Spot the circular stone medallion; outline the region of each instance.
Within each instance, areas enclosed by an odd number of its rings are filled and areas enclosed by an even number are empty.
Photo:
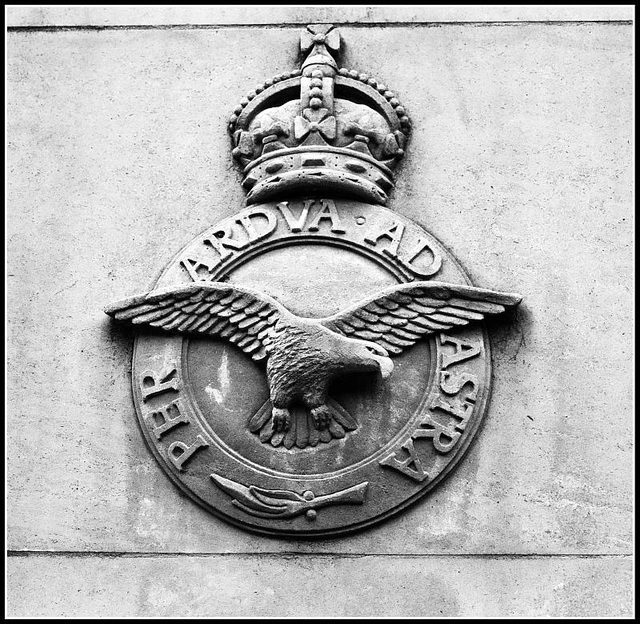
[[[384,380],[378,372],[351,372],[335,378],[327,402],[332,415],[327,426],[319,429],[305,405],[292,406],[288,430],[272,426],[270,392],[264,361],[256,361],[223,337],[210,338],[186,334],[171,335],[146,328],[136,339],[132,370],[134,399],[143,434],[161,466],[183,491],[210,512],[238,526],[264,534],[303,537],[335,536],[358,530],[393,515],[434,488],[457,464],[479,427],[490,391],[490,359],[488,338],[481,322],[451,330],[435,332],[391,354],[394,368]],[[471,284],[459,264],[436,239],[411,221],[380,206],[347,200],[312,198],[250,206],[202,233],[173,259],[155,284],[155,290],[197,281],[226,282],[268,295],[297,316],[315,319],[330,317],[387,288],[406,282],[434,280],[451,284]],[[402,329],[391,333],[402,344]]]

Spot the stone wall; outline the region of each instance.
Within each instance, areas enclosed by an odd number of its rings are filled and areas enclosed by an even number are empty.
[[[465,7],[138,7],[12,7],[8,13],[8,76],[7,317],[8,615],[17,616],[629,616],[632,612],[632,28],[630,7],[489,7],[486,11]],[[170,258],[196,235],[244,206],[239,174],[231,160],[225,121],[242,95],[264,79],[295,66],[299,26],[319,21],[339,24],[345,44],[343,65],[373,74],[400,95],[415,129],[389,205],[435,234],[465,266],[476,285],[524,294],[522,308],[513,323],[492,329],[494,384],[488,415],[464,461],[436,491],[393,519],[352,537],[315,541],[271,539],[241,531],[206,513],[173,486],[145,446],[133,409],[130,386],[132,335],[111,323],[101,310],[109,302],[149,288]]]

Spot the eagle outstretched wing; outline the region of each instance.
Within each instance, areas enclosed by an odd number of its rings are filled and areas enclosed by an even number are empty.
[[[522,297],[516,294],[504,293],[468,286],[431,281],[408,283],[388,288],[362,301],[343,311],[321,321],[325,327],[347,336],[375,342],[393,354],[398,354],[424,336],[483,320],[485,316],[499,314],[521,302]]]
[[[138,324],[145,324],[172,332],[200,334],[212,337],[219,336],[235,344],[257,361],[267,357],[271,339],[271,332],[282,315],[289,314],[283,306],[267,295],[243,287],[221,282],[196,282],[186,285],[176,286],[125,299],[107,307],[105,312],[116,319]]]

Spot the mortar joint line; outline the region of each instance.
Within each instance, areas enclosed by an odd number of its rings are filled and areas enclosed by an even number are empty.
[[[89,557],[121,558],[151,557],[164,558],[189,557],[199,558],[210,557],[259,557],[280,558],[303,557],[334,558],[352,559],[369,557],[419,558],[443,558],[462,559],[466,558],[485,559],[540,559],[563,558],[623,558],[632,557],[633,553],[353,553],[331,552],[290,551],[246,552],[164,552],[142,551],[90,551],[36,550],[7,550],[7,557],[26,557],[35,556],[91,558]]]
[[[56,32],[79,31],[128,30],[199,30],[236,29],[299,29],[306,25],[302,22],[283,22],[281,23],[249,24],[242,23],[214,24],[124,24],[99,25],[81,24],[75,25],[21,25],[7,26],[7,32]],[[392,28],[403,27],[410,28],[419,27],[434,28],[450,26],[487,27],[501,27],[539,25],[562,26],[591,25],[633,25],[633,20],[525,20],[519,21],[497,20],[495,21],[402,21],[380,22],[333,22],[337,27],[348,28],[376,28],[387,27]]]

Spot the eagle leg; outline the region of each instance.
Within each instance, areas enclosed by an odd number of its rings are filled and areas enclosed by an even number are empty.
[[[332,417],[332,412],[330,408],[326,405],[322,405],[315,407],[311,408],[310,411],[313,421],[314,425],[316,429],[322,431],[328,427]]]
[[[272,419],[271,419],[273,431],[278,432],[288,431],[291,425],[291,416],[289,410],[285,408],[274,407],[272,410]]]

